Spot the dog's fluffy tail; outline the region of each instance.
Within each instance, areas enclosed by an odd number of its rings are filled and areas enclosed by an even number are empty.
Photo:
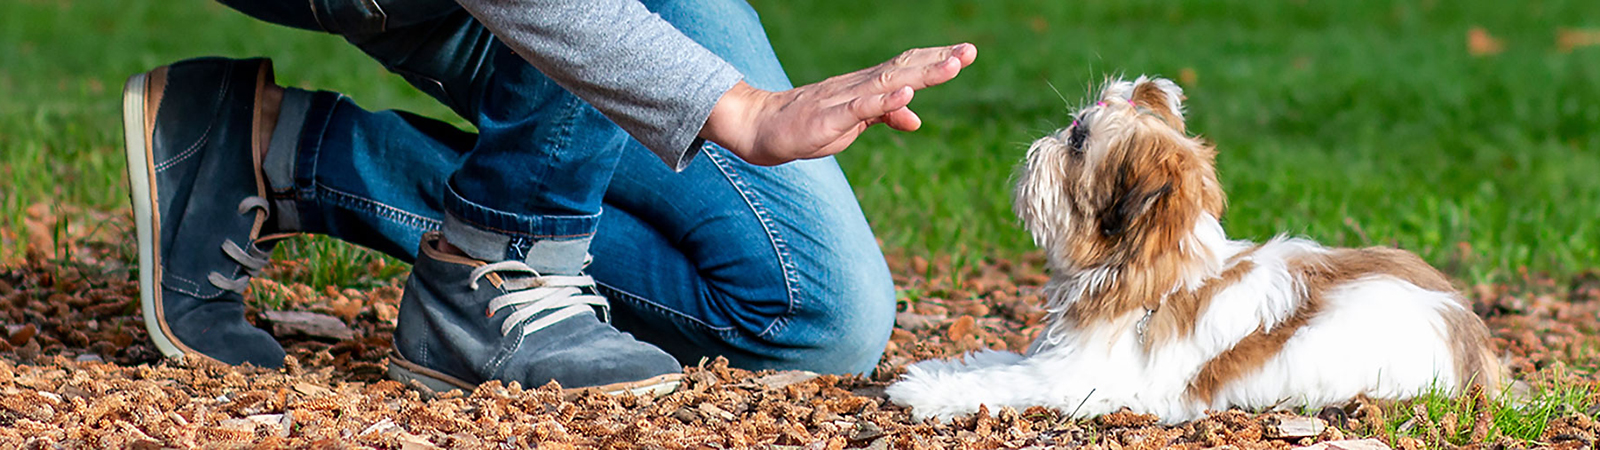
[[[1509,378],[1509,372],[1492,348],[1489,329],[1462,300],[1461,308],[1446,308],[1441,314],[1447,326],[1459,382],[1458,392],[1465,392],[1474,384],[1482,386],[1486,393],[1500,392]]]

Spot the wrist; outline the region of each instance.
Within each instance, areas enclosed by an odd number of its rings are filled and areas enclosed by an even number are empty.
[[[739,154],[752,147],[756,128],[755,119],[765,96],[771,93],[754,88],[743,81],[739,81],[721,96],[710,112],[698,136],[711,141]]]

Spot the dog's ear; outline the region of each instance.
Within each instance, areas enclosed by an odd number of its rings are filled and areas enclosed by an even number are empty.
[[[1102,165],[1104,183],[1099,191],[1102,195],[1097,212],[1098,228],[1103,237],[1114,242],[1131,243],[1138,248],[1123,249],[1137,252],[1177,248],[1179,238],[1191,232],[1199,216],[1204,212],[1220,219],[1226,202],[1212,166],[1214,151],[1208,144],[1165,130],[1146,129],[1136,132],[1132,138],[1115,145],[1108,153],[1106,163]]]
[[[1126,177],[1119,180],[1119,186],[1111,203],[1104,208],[1100,215],[1100,232],[1107,237],[1116,237],[1126,232],[1131,224],[1146,214],[1166,195],[1172,190],[1172,184],[1163,181]]]
[[[1130,99],[1136,107],[1142,108],[1160,117],[1180,133],[1185,133],[1185,128],[1182,103],[1185,98],[1182,88],[1170,80],[1162,78],[1149,79],[1141,76],[1134,84]]]
[[[1124,159],[1116,168],[1116,174],[1109,201],[1104,203],[1098,215],[1100,232],[1106,238],[1116,238],[1126,233],[1136,225],[1161,221],[1160,216],[1169,204],[1168,198],[1177,188],[1178,181],[1175,164],[1168,161],[1171,155],[1155,155],[1157,158],[1132,157]],[[1134,155],[1148,155],[1148,152],[1134,153]]]
[[[1212,164],[1214,150],[1204,142],[1162,129],[1142,128],[1108,150],[1102,169],[1099,208],[1097,212],[1098,227],[1103,237],[1119,241],[1123,235],[1132,235],[1134,240],[1157,246],[1177,245],[1175,238],[1191,231],[1196,218],[1204,211],[1219,219],[1225,206],[1225,198],[1216,179]]]

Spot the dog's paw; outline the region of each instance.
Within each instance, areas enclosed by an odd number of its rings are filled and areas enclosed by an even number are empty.
[[[973,412],[975,408],[966,408],[954,397],[959,397],[958,375],[940,372],[922,372],[911,370],[901,380],[888,387],[885,392],[890,401],[898,405],[909,407],[915,420],[924,420],[931,417],[946,420],[956,416]]]
[[[1003,396],[985,395],[988,391],[986,371],[1002,369],[1022,361],[1024,357],[1016,353],[992,351],[982,351],[947,360],[927,360],[908,366],[907,372],[900,381],[890,386],[885,392],[893,403],[912,408],[913,417],[918,420],[934,417],[943,420],[974,412],[986,401],[992,402],[1000,401]]]

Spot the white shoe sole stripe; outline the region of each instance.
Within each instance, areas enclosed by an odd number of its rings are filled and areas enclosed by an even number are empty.
[[[123,92],[123,119],[125,150],[127,158],[130,194],[137,232],[139,255],[140,304],[147,332],[159,351],[167,358],[181,359],[184,353],[172,339],[163,332],[160,322],[159,299],[155,277],[159,269],[155,246],[155,226],[152,222],[154,207],[150,184],[150,150],[147,146],[145,107],[149,76],[146,72],[129,77]]]

